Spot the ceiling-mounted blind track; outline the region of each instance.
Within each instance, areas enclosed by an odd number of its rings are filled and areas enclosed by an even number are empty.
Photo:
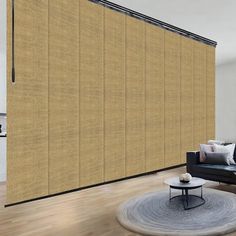
[[[116,4],[106,0],[89,0],[92,2],[99,4],[117,11],[131,16],[139,19],[149,23],[173,32],[177,33],[186,37],[191,38],[195,40],[199,41],[212,46],[216,47],[217,43],[217,42],[201,36],[185,30],[175,26],[156,19],[138,12],[132,10],[122,6]]]

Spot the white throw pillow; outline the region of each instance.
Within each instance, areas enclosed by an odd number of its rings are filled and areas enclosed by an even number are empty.
[[[205,153],[208,152],[206,153],[213,152],[213,145],[205,144],[200,144],[200,162],[204,162],[206,158]]]
[[[221,145],[225,143],[224,141],[216,140],[208,140],[208,144],[212,145],[215,144]]]
[[[230,144],[225,146],[216,144],[213,144],[213,148],[214,152],[223,153],[227,152],[229,153],[228,157],[230,162],[230,164],[236,164],[234,160],[234,156],[235,144]]]

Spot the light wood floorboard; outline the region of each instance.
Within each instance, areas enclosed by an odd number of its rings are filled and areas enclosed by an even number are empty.
[[[120,226],[115,217],[117,207],[126,200],[134,196],[153,191],[168,188],[162,183],[165,179],[179,174],[185,172],[185,167],[174,169],[157,173],[155,174],[127,180],[88,189],[54,197],[6,208],[3,207],[5,200],[5,184],[0,184],[0,235],[3,236],[58,236],[90,236],[94,235],[99,236],[130,236],[139,235],[128,231]],[[231,185],[219,184],[215,182],[208,182],[206,186],[236,193],[236,186]],[[236,233],[229,235],[231,236],[236,235]]]

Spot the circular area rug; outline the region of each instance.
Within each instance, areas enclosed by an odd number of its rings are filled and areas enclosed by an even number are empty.
[[[208,189],[204,189],[204,199],[206,200],[205,204],[196,208],[189,210],[183,210],[182,200],[179,198],[175,198],[169,203],[169,198],[168,191],[164,191],[148,193],[138,197],[129,200],[121,205],[118,210],[117,219],[123,226],[129,230],[145,235],[186,236],[201,236],[220,235],[224,235],[231,232],[236,231],[236,194],[206,188]]]

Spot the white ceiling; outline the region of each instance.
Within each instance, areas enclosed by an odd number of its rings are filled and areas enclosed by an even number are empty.
[[[113,2],[123,6],[168,23],[192,32],[213,40],[217,42],[216,59],[217,65],[224,64],[236,60],[236,1],[234,0],[110,0]]]

